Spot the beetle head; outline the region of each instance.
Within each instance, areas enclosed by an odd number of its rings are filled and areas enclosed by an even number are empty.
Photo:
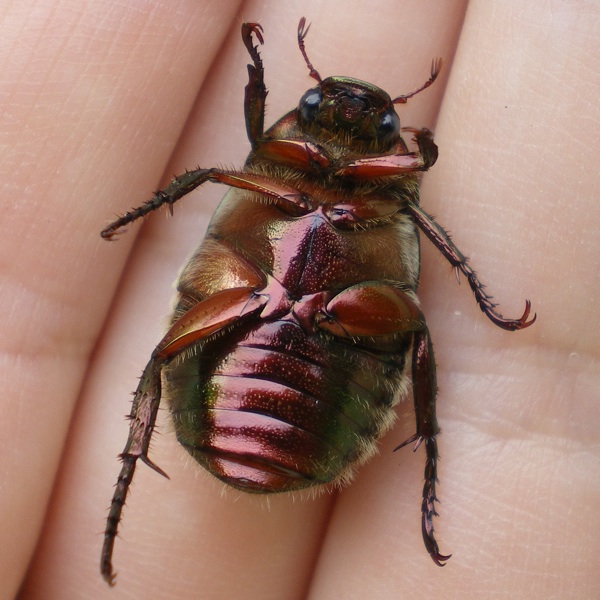
[[[318,138],[329,140],[333,137],[338,138],[342,141],[358,144],[366,144],[382,151],[389,149],[398,140],[400,129],[400,121],[389,95],[383,90],[369,83],[347,77],[330,77],[319,82],[318,86],[310,89],[302,96],[298,109],[299,124],[302,130]]]

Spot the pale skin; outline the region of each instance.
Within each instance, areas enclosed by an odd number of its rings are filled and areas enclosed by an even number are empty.
[[[599,296],[598,123],[598,49],[600,10],[595,2],[548,3],[542,11],[521,2],[471,3],[463,25],[464,2],[383,2],[350,8],[348,3],[291,2],[241,6],[225,2],[133,3],[94,2],[87,5],[64,0],[44,9],[4,1],[1,13],[3,70],[1,243],[5,245],[0,291],[3,319],[3,415],[0,426],[3,491],[0,498],[3,597],[12,598],[22,585],[22,598],[227,598],[351,598],[592,597],[600,583],[594,549],[598,534],[598,330],[593,300]],[[427,79],[432,58],[445,59],[439,82],[398,109],[403,126],[434,128],[441,159],[423,179],[422,205],[448,228],[508,317],[519,317],[528,297],[539,318],[532,328],[511,334],[498,329],[479,312],[465,283],[458,287],[446,262],[424,238],[420,297],[435,347],[438,366],[440,439],[440,517],[435,523],[441,552],[454,554],[443,570],[432,564],[421,542],[419,515],[423,454],[390,450],[413,433],[409,400],[400,408],[398,425],[382,440],[379,455],[361,469],[349,489],[313,499],[252,497],[229,491],[186,459],[170,432],[164,410],[150,456],[171,478],[170,482],[143,466],[138,470],[115,551],[116,588],[111,590],[100,578],[98,567],[104,520],[119,466],[115,457],[126,441],[130,393],[162,331],[176,272],[199,240],[224,187],[208,186],[176,205],[173,220],[157,214],[108,245],[98,233],[115,215],[143,202],[174,173],[198,166],[241,165],[247,152],[242,110],[247,58],[238,33],[243,20],[264,25],[268,125],[296,104],[303,91],[313,85],[294,41],[299,17],[314,23],[305,44],[313,63],[322,75],[348,75],[367,80],[395,95],[409,92]]]

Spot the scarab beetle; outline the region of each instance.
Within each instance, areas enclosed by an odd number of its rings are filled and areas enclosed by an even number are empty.
[[[466,278],[482,311],[498,326],[511,332],[531,325],[529,300],[520,319],[502,318],[467,261],[440,225],[418,205],[418,174],[435,164],[438,150],[428,129],[401,128],[395,108],[434,83],[442,63],[434,60],[429,79],[415,91],[393,98],[377,86],[347,77],[322,78],[310,62],[303,43],[308,30],[302,18],[298,30],[298,45],[316,86],[308,90],[295,108],[264,133],[263,129],[266,92],[263,65],[254,39],[263,44],[262,29],[256,22],[242,25],[242,39],[251,59],[244,103],[247,131],[252,149],[242,170],[198,169],[179,176],[142,206],[125,214],[101,232],[110,240],[121,228],[163,205],[169,206],[208,180],[231,187],[211,220],[205,239],[182,271],[174,313],[168,330],[152,354],[134,396],[128,441],[120,457],[123,462],[107,521],[100,568],[105,579],[113,584],[112,552],[123,507],[138,459],[165,475],[147,456],[160,401],[167,401],[178,440],[197,462],[224,482],[245,492],[264,493],[292,491],[317,485],[347,483],[356,468],[373,454],[376,440],[393,424],[393,408],[412,377],[417,432],[397,448],[412,443],[425,446],[426,458],[422,508],[422,530],[426,549],[439,566],[450,557],[440,554],[431,523],[435,514],[437,462],[436,377],[431,339],[416,294],[419,275],[418,227]],[[412,133],[417,150],[410,151],[400,131]]]

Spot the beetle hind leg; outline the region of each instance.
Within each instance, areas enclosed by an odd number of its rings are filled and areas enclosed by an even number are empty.
[[[120,456],[123,463],[112,499],[107,520],[101,557],[101,574],[112,587],[115,578],[112,565],[112,554],[123,509],[138,459],[162,475],[168,478],[167,474],[150,460],[148,453],[162,394],[162,370],[165,364],[182,352],[245,316],[256,312],[262,308],[266,301],[263,297],[256,295],[252,287],[226,290],[219,292],[197,304],[174,323],[158,345],[144,371],[135,394],[129,418],[130,428],[126,445]]]
[[[101,557],[101,574],[110,585],[114,585],[115,576],[113,572],[112,559],[113,548],[126,499],[135,471],[137,460],[141,460],[160,474],[168,478],[167,474],[150,460],[148,456],[149,445],[155,425],[161,394],[161,363],[152,358],[145,369],[135,394],[131,412],[129,416],[130,424],[129,436],[125,447],[120,456],[123,464],[119,475],[111,503],[107,520]]]
[[[446,562],[452,555],[442,555],[439,550],[438,544],[434,536],[433,517],[438,515],[434,505],[438,500],[436,494],[438,450],[436,436],[432,435],[424,440],[426,452],[425,479],[423,490],[423,497],[421,510],[422,514],[422,532],[423,538],[426,548],[435,564],[439,566],[444,566]]]
[[[422,330],[415,332],[413,344],[413,389],[417,431],[413,436],[394,449],[397,450],[413,442],[415,451],[423,444],[425,445],[426,459],[421,510],[422,514],[422,533],[425,546],[433,561],[439,566],[443,566],[451,555],[442,555],[439,551],[439,547],[434,535],[433,518],[438,515],[434,506],[438,500],[436,494],[438,451],[436,438],[439,431],[436,415],[436,397],[437,389],[435,363],[433,349],[428,330],[425,326]]]
[[[440,567],[451,557],[441,554],[434,536],[433,517],[438,515],[435,510],[438,454],[436,437],[439,432],[436,416],[436,401],[437,387],[435,362],[433,348],[425,319],[419,307],[407,293],[396,287],[378,282],[364,282],[349,287],[330,300],[317,323],[319,328],[341,338],[389,335],[412,332],[413,342],[412,370],[414,405],[416,420],[416,433],[394,450],[415,442],[414,451],[424,442],[426,453],[425,476],[422,505],[422,530],[425,546],[433,560]],[[362,310],[366,306],[370,307],[368,311]]]

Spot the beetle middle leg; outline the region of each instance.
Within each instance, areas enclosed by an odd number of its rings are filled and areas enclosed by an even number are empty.
[[[427,213],[419,206],[413,202],[409,202],[408,209],[418,226],[440,251],[453,267],[461,271],[465,276],[480,308],[493,323],[504,330],[515,331],[531,326],[536,320],[535,313],[532,319],[528,320],[532,304],[527,299],[524,313],[517,319],[507,319],[495,310],[496,304],[492,302],[492,297],[485,291],[485,287],[478,278],[476,273],[470,265],[467,258],[461,253],[448,234],[435,220],[432,216]]]
[[[303,199],[296,189],[283,183],[272,180],[260,175],[238,171],[228,171],[215,168],[203,169],[199,168],[175,177],[167,187],[155,193],[153,197],[142,205],[127,212],[101,231],[101,235],[104,239],[111,240],[122,228],[164,205],[168,206],[171,211],[174,203],[207,181],[223,184],[232,187],[259,193],[276,200],[303,205]]]

